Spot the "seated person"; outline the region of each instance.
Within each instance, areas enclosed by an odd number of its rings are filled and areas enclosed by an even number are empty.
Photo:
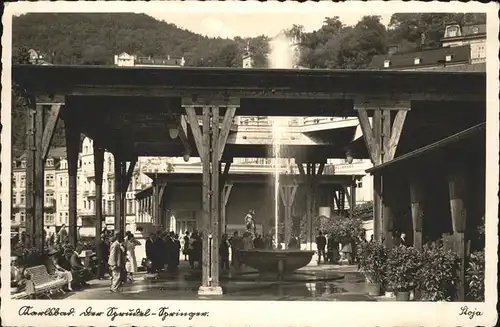
[[[82,264],[78,253],[71,248],[68,248],[66,254],[65,260],[67,261],[66,266],[62,265],[60,266],[66,269],[69,265],[69,269],[73,274],[74,282],[78,283],[82,285],[88,285],[87,281],[91,279],[91,275],[89,270]]]
[[[57,250],[53,249],[48,252],[48,256],[44,262],[45,267],[47,268],[47,272],[52,276],[59,278],[65,279],[67,283],[67,288],[69,291],[73,291],[71,284],[73,280],[73,275],[70,270],[66,270],[58,264],[57,256],[59,253]]]

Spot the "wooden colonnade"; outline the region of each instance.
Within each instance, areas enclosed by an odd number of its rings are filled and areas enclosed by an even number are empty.
[[[43,250],[45,240],[43,236],[44,226],[44,169],[54,131],[60,117],[64,114],[67,159],[68,165],[68,233],[70,245],[75,246],[78,240],[77,223],[78,216],[77,203],[77,188],[78,158],[81,135],[77,121],[68,112],[64,105],[59,103],[55,104],[35,103],[34,97],[30,97],[27,108],[27,126],[26,139],[27,143],[26,186],[26,228],[28,237],[33,234],[34,238],[28,238],[29,245],[34,246],[39,250]],[[124,205],[126,191],[130,182],[137,159],[130,161],[127,168],[127,161],[120,158],[120,154],[114,152],[115,198],[115,228],[124,236],[125,226]],[[100,239],[103,218],[102,197],[102,190],[104,155],[105,150],[95,139],[93,143],[96,193],[95,208],[96,232],[96,240]]]

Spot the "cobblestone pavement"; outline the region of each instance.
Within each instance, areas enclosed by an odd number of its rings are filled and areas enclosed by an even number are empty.
[[[368,295],[365,288],[364,277],[357,270],[355,266],[321,265],[310,265],[299,270],[297,275],[284,281],[258,278],[258,274],[251,270],[221,276],[220,283],[224,294],[220,296],[198,296],[197,292],[200,285],[201,270],[191,269],[185,262],[181,262],[178,273],[161,273],[157,279],[152,279],[144,273],[139,273],[136,277],[134,282],[124,284],[120,293],[110,293],[109,288],[110,280],[94,280],[90,282],[90,287],[63,295],[62,298],[69,299],[112,299],[135,300],[157,300],[161,299],[172,300],[204,300],[208,299],[219,300],[236,300],[272,301],[276,300],[295,301],[374,301],[379,300]]]

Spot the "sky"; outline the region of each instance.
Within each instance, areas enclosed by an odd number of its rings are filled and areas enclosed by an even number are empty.
[[[272,37],[295,24],[304,26],[305,33],[320,29],[326,16],[327,17],[339,16],[339,18],[345,25],[355,25],[365,14],[355,13],[337,14],[333,12],[316,11],[305,14],[299,12],[277,13],[260,13],[256,14],[248,13],[223,13],[219,12],[207,13],[191,13],[187,14],[174,12],[164,13],[145,13],[155,18],[174,24],[181,28],[200,34],[212,37],[233,38],[236,36],[245,37],[253,37],[261,35]],[[386,26],[389,22],[391,14],[381,15],[382,21]]]

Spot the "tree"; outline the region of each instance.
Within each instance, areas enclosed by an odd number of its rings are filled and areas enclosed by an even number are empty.
[[[105,65],[110,63],[112,56],[110,52],[109,52],[107,48],[101,45],[94,45],[84,50],[82,56],[82,63],[85,65]]]
[[[350,69],[357,68],[366,68],[369,64],[374,55],[387,53],[387,32],[385,27],[380,21],[380,16],[364,16],[356,25],[353,29],[345,33],[340,43],[340,48],[337,60],[339,68],[346,68]]]
[[[20,46],[13,49],[12,58],[12,63],[15,64],[30,64],[30,57],[29,50],[24,46]]]

